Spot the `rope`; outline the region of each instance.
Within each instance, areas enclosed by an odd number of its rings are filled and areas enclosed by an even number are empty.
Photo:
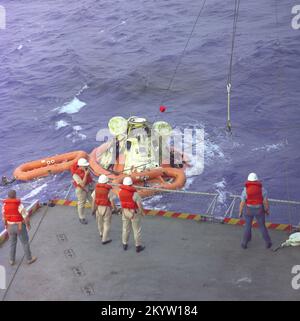
[[[162,192],[170,193],[185,194],[196,195],[201,196],[218,196],[218,194],[217,193],[201,192],[196,192],[180,190],[175,190],[160,188],[152,187],[148,187],[136,185],[132,185],[137,189],[143,189]],[[113,183],[109,183],[110,185],[115,186],[121,186],[122,184]]]
[[[276,34],[276,45],[278,45],[278,49],[280,49],[281,43],[279,36],[279,28],[278,7],[278,1],[274,0],[275,4],[274,6],[275,12],[275,22],[276,28],[275,26]],[[283,67],[281,63],[278,63],[277,74],[277,81],[278,93],[281,97],[283,93],[283,85],[282,87],[283,82],[281,77],[284,72]],[[284,163],[284,173],[286,186],[287,198],[289,202],[290,200],[290,185],[287,171],[288,169],[288,165],[286,160]],[[288,206],[288,210],[289,222],[291,227],[290,232],[292,232],[292,212],[290,206]]]
[[[272,202],[280,204],[296,205],[300,205],[300,201],[284,200],[278,199],[274,199],[268,198],[268,201],[271,202]],[[231,195],[228,197],[233,198],[241,198],[240,195]]]
[[[72,182],[69,186],[69,188],[65,196],[65,199],[68,199],[70,193],[73,185]]]
[[[205,6],[206,2],[206,0],[203,0],[203,3],[200,9],[196,19],[194,23],[191,31],[189,35],[188,39],[182,52],[179,58],[176,66],[172,76],[169,82],[169,84],[167,88],[165,89],[165,93],[163,97],[162,96],[161,104],[159,105],[163,105],[172,86],[178,70],[181,63],[182,59],[185,54],[187,48],[189,44],[195,29],[201,15]],[[159,113],[158,111],[154,119],[156,120]]]
[[[233,23],[232,38],[230,59],[228,76],[227,83],[227,124],[226,128],[229,133],[232,133],[231,114],[230,106],[231,98],[232,79],[233,59],[235,40],[238,18],[239,14],[240,0],[235,0],[234,16]]]
[[[214,196],[214,197],[219,195],[218,193],[202,192],[191,191],[179,190],[174,190],[161,188],[151,187],[147,187],[136,185],[133,186],[138,189],[143,189],[159,191],[169,193],[174,193],[195,195],[202,196]],[[300,205],[300,201],[284,200],[267,198],[271,202],[282,204],[296,205]],[[229,195],[230,198],[240,198],[240,195],[230,194],[232,195]],[[122,184],[113,183],[109,183],[110,185],[115,186],[121,186]]]
[[[284,171],[286,183],[287,198],[289,202],[289,204],[291,204],[290,199],[290,190],[289,185],[290,187],[289,180],[287,172],[287,160],[284,165]],[[290,227],[291,225],[290,232],[292,232],[292,212],[290,206],[288,206],[288,211],[289,221]]]

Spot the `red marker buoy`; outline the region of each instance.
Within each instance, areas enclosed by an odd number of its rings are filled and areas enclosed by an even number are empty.
[[[160,105],[160,112],[165,112],[166,111],[166,107],[162,105],[161,107]]]

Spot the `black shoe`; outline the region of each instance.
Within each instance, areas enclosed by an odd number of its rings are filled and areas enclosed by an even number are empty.
[[[267,244],[266,247],[268,249],[272,247],[272,243],[271,242]]]
[[[247,245],[243,244],[241,244],[241,246],[243,249],[247,249]]]
[[[136,249],[137,254],[138,253],[144,250],[145,248],[145,246],[137,246]]]
[[[128,248],[128,244],[123,244],[123,248],[125,252]]]
[[[85,218],[83,219],[79,219],[79,220],[81,224],[86,224],[84,225],[88,224],[87,220]]]
[[[103,241],[102,244],[104,245],[109,243],[113,241],[111,240],[106,240],[108,241]]]

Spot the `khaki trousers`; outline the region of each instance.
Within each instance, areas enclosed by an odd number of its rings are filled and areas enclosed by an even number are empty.
[[[77,187],[75,191],[78,200],[77,207],[78,211],[78,215],[80,219],[84,219],[86,217],[85,212],[85,205],[88,199],[89,199],[91,203],[91,193],[87,192],[81,188],[79,188]]]
[[[109,234],[111,226],[112,211],[111,207],[107,206],[98,206],[96,212],[96,218],[99,232],[102,237],[102,242],[109,240]]]
[[[141,239],[141,220],[142,216],[139,209],[135,211],[136,210],[126,209],[122,209],[122,220],[123,224],[122,235],[122,240],[123,244],[128,244],[129,236],[130,236],[131,228],[132,227],[134,235],[135,244],[136,246],[140,246],[142,244]]]

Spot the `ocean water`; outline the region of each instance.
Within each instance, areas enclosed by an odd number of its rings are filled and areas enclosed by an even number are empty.
[[[205,129],[205,165],[202,175],[189,175],[186,190],[220,192],[222,203],[227,204],[229,193],[239,193],[249,172],[257,172],[272,198],[299,200],[300,160],[299,138],[300,118],[299,108],[300,96],[300,31],[291,28],[293,0],[242,1],[236,37],[232,81],[232,115],[233,133],[231,137],[225,132],[227,100],[226,86],[231,46],[234,0],[207,1],[170,89],[166,90],[201,7],[204,1],[152,0],[89,0],[75,1],[3,0],[0,4],[5,7],[7,15],[6,30],[0,30],[0,126],[1,130],[0,149],[1,153],[0,174],[11,178],[14,168],[24,162],[70,151],[81,149],[89,152],[100,143],[96,141],[96,131],[106,127],[108,120],[115,115],[127,117],[134,115],[143,116],[152,120],[159,118],[179,129],[200,127]],[[30,182],[18,182],[13,185],[23,199],[29,201],[38,198],[44,201],[56,197],[63,197],[70,183],[70,174],[64,173]],[[197,202],[186,199],[186,211],[197,212]],[[168,110],[158,116],[158,108],[162,101]],[[4,197],[9,189],[1,186],[0,197]],[[182,204],[182,197],[173,197],[172,202]],[[152,200],[159,206],[161,197]]]

